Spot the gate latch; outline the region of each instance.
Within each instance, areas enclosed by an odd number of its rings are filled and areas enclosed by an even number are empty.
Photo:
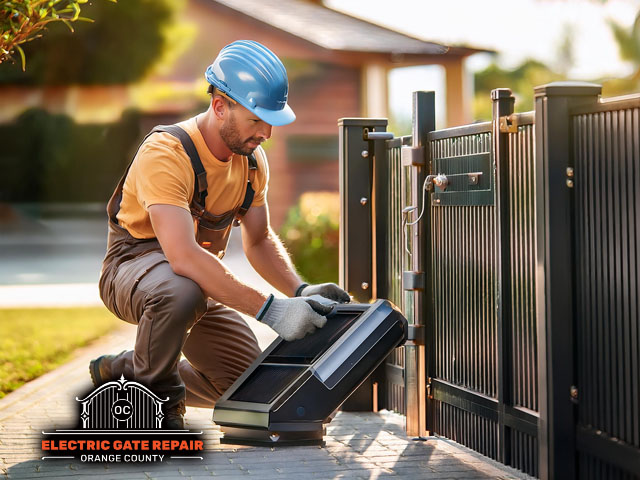
[[[363,140],[391,140],[394,138],[394,134],[391,132],[381,131],[379,132],[371,130],[368,128],[363,128]]]
[[[425,153],[425,147],[423,146],[409,147],[411,146],[403,146],[401,149],[401,157],[403,166],[426,166]]]
[[[518,133],[518,123],[517,116],[513,115],[507,115],[499,117],[499,131],[502,133]]]

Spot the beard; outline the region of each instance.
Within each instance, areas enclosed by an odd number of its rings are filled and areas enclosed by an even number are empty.
[[[251,155],[257,147],[253,148],[246,145],[250,142],[260,143],[262,140],[251,137],[243,140],[237,130],[235,116],[232,112],[220,127],[220,136],[230,150],[235,154],[245,156]]]

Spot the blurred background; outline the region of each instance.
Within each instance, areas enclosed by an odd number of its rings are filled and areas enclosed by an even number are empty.
[[[273,138],[265,144],[271,170],[269,201],[274,229],[282,235],[302,273],[310,281],[337,281],[338,223],[339,219],[337,120],[342,117],[389,117],[389,129],[397,135],[410,134],[412,90],[436,90],[438,128],[491,119],[490,90],[499,87],[510,87],[516,95],[516,111],[533,110],[533,87],[559,79],[583,80],[603,84],[605,97],[640,91],[640,0],[451,0],[447,2],[398,0],[189,0],[94,0],[79,4],[81,16],[93,21],[50,22],[36,39],[23,44],[0,64],[0,285],[74,285],[72,292],[90,291],[93,298],[106,243],[105,203],[144,134],[156,125],[177,122],[208,108],[204,71],[222,46],[238,39],[254,39],[268,46],[284,60],[290,79],[290,103],[299,118],[291,125],[274,129]],[[15,298],[16,290],[0,290],[5,305]],[[231,251],[239,251],[237,234]]]

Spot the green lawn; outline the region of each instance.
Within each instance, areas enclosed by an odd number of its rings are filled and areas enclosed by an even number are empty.
[[[53,369],[67,361],[73,351],[110,331],[121,322],[104,307],[83,307],[81,308],[44,308],[0,309],[0,398],[29,381]]]

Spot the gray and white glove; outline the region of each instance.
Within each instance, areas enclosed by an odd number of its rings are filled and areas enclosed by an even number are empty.
[[[349,303],[351,299],[348,293],[334,283],[326,283],[314,285],[310,285],[303,283],[296,291],[295,297],[307,297],[317,295],[333,300],[339,303]]]
[[[327,323],[326,315],[330,313],[332,309],[332,305],[327,305],[310,298],[297,298],[277,299],[271,294],[256,316],[256,318],[269,326],[285,340],[290,341],[300,339],[309,334],[314,332],[317,328],[322,328]]]

